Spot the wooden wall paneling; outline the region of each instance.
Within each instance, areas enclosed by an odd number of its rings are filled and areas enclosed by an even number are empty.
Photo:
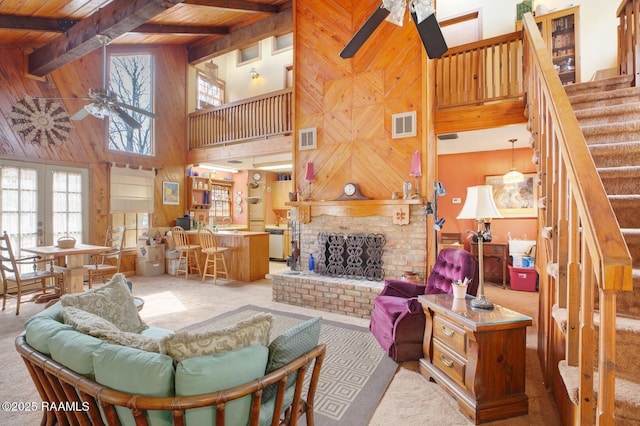
[[[374,199],[389,199],[391,192],[401,190],[403,180],[408,180],[412,152],[422,149],[422,130],[420,126],[417,137],[400,140],[391,140],[391,114],[415,110],[420,116],[422,105],[422,66],[420,60],[421,44],[414,26],[409,23],[402,28],[384,21],[353,59],[345,60],[339,57],[339,52],[363,23],[379,5],[378,1],[354,2],[337,1],[321,2],[302,0],[295,3],[296,95],[296,129],[307,127],[309,123],[318,121],[318,148],[313,152],[295,150],[296,186],[304,186],[304,164],[312,158],[318,175],[314,184],[314,199],[334,199],[342,193],[342,186],[349,181],[359,183],[364,194]]]

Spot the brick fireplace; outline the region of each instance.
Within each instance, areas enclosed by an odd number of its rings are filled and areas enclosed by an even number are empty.
[[[351,215],[340,212],[336,214],[322,214],[313,216],[309,222],[300,224],[300,253],[302,273],[298,275],[284,274],[272,274],[273,296],[275,301],[285,303],[333,312],[341,312],[347,315],[362,317],[369,317],[373,300],[383,287],[383,282],[360,279],[331,277],[306,273],[310,252],[317,258],[320,251],[318,239],[319,233],[359,233],[384,235],[385,242],[382,260],[385,273],[384,279],[400,278],[406,270],[414,272],[423,280],[427,269],[426,260],[426,217],[420,204],[409,205],[409,219],[407,224],[403,225],[394,224],[392,216],[387,214],[361,215]]]

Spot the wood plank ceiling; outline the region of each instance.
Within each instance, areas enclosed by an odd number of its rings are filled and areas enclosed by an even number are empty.
[[[258,41],[269,36],[285,34],[292,31],[292,0],[56,0],[0,0],[0,45],[18,46],[28,52],[28,73],[40,77],[101,47],[98,35],[108,35],[114,44],[159,45],[173,44],[187,46],[189,63],[198,63]]]

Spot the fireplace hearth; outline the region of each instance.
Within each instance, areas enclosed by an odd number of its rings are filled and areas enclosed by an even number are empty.
[[[377,281],[383,280],[385,275],[382,257],[386,240],[383,234],[348,233],[350,234],[319,232],[318,237],[318,247],[319,251],[316,264],[316,272],[320,275]]]

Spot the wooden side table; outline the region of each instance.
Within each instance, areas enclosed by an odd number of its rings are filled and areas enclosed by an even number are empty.
[[[419,361],[420,372],[429,379],[435,381],[458,401],[461,411],[476,424],[528,414],[528,398],[525,392],[526,327],[532,324],[531,318],[497,305],[491,310],[473,309],[469,303],[474,297],[467,295],[466,299],[454,299],[452,293],[418,296],[427,317],[423,345],[424,358]]]
[[[501,264],[502,270],[502,274],[501,274],[503,289],[506,288],[507,267],[508,261],[508,243],[504,242],[485,242],[483,245],[483,258],[496,258]],[[470,247],[472,255],[474,255],[477,259],[478,253],[478,245],[476,242],[472,242]],[[485,280],[497,279],[497,277],[487,277],[487,273],[486,264],[485,265]]]

